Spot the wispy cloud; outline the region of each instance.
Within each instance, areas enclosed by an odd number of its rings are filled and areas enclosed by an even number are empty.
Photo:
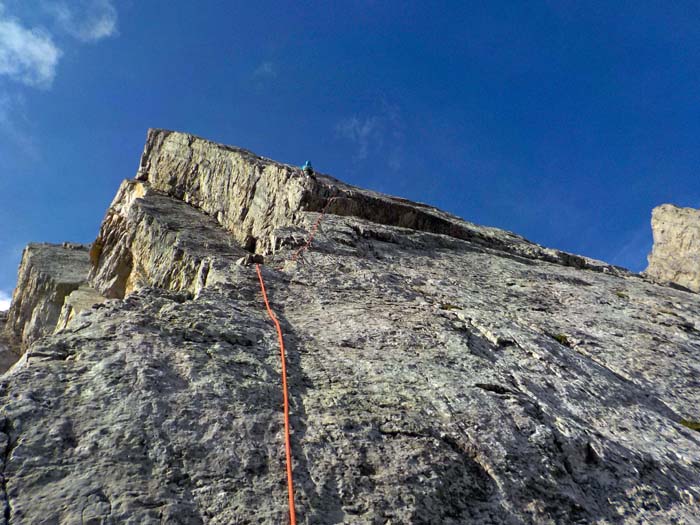
[[[9,309],[11,302],[11,294],[2,290],[0,290],[0,311],[4,311]]]
[[[336,131],[339,136],[349,140],[355,144],[357,148],[355,156],[356,160],[363,160],[367,158],[370,148],[380,148],[383,142],[384,133],[378,117],[374,116],[364,117],[353,116],[341,120],[336,126]]]
[[[71,41],[93,42],[118,34],[117,29],[118,14],[111,0],[36,0],[30,3],[0,0],[0,78],[5,77],[15,82],[14,86],[9,83],[1,85],[0,96],[0,140],[0,157],[4,146],[38,158],[38,150],[30,132],[30,122],[27,118],[25,96],[26,87],[48,90],[53,84],[63,52],[61,47],[70,45]],[[12,14],[6,7],[13,7]]]
[[[39,158],[39,150],[29,131],[29,125],[25,110],[26,106],[25,97],[20,93],[4,93],[0,92],[0,135],[4,140],[5,145],[11,148],[15,151],[19,151],[33,158]],[[4,148],[0,144],[0,154]]]
[[[50,87],[54,79],[61,52],[54,42],[51,35],[45,30],[41,28],[28,28],[15,18],[6,15],[2,4],[0,4],[0,75],[6,75],[15,80],[32,87],[46,88]]]
[[[94,42],[117,34],[118,13],[111,0],[41,0],[38,8],[30,12],[25,9],[24,14],[31,14],[33,18],[40,26],[31,26],[16,16],[9,14],[0,0],[0,76],[4,75],[22,84],[33,87],[46,89],[50,88],[56,75],[58,64],[63,53],[56,41],[57,37],[68,35],[82,42]]]
[[[83,42],[93,42],[118,34],[117,24],[118,20],[118,12],[110,0],[71,0],[70,4],[64,1],[57,1],[45,0],[44,5],[46,12],[53,16],[61,30]]]
[[[653,243],[651,225],[647,222],[628,234],[626,240],[618,252],[612,258],[610,263],[627,268],[635,272],[641,272],[647,267],[647,256],[651,251]]]
[[[269,61],[265,61],[260,64],[254,71],[251,78],[258,80],[268,79],[272,79],[277,77],[277,69],[274,63]]]
[[[352,143],[355,149],[353,159],[357,162],[366,160],[370,155],[384,158],[389,168],[395,171],[401,168],[403,156],[404,128],[398,108],[384,102],[380,111],[374,114],[364,115],[355,115],[341,119],[335,126],[336,136]]]

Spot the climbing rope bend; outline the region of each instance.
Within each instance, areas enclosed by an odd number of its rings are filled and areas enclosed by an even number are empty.
[[[269,303],[259,263],[255,265],[260,284],[261,290],[267,311],[269,316],[275,325],[277,332],[280,349],[282,384],[283,389],[285,448],[286,458],[286,468],[288,492],[290,523],[292,525],[296,525],[296,516],[294,500],[294,492],[292,470],[291,443],[290,436],[289,409],[286,364],[286,359],[284,343],[281,327],[279,322],[271,308]]]
[[[317,231],[321,221],[324,217],[329,207],[338,197],[331,197],[328,201],[317,218],[313,226],[307,242],[294,253],[290,259],[292,262],[296,261],[298,257],[310,247],[313,240]]]

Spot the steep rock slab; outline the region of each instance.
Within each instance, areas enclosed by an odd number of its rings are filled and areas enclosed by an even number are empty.
[[[113,302],[78,315],[70,327],[54,337],[51,343],[34,345],[20,364],[1,380],[3,392],[18,392],[19,396],[3,406],[5,443],[4,486],[8,499],[9,523],[221,523],[283,523],[284,515],[283,453],[279,448],[278,382],[274,334],[269,332],[264,312],[246,303],[257,300],[253,281],[239,285],[239,291],[191,301],[184,295],[155,290],[135,291],[125,302]],[[37,426],[42,420],[47,425],[41,430]]]
[[[64,243],[60,245],[37,243],[28,245],[24,250],[18,273],[18,280],[8,314],[6,329],[10,335],[18,339],[23,349],[41,337],[51,334],[55,329],[60,316],[65,297],[87,281],[90,264],[88,253],[89,246],[70,243]]]
[[[652,228],[654,239],[653,249],[648,258],[649,264],[644,273],[658,280],[677,284],[700,293],[700,210],[689,208],[682,208],[668,204],[655,207],[652,213]]]
[[[90,281],[93,287],[107,298],[122,298],[129,293],[144,286],[155,286],[167,289],[196,293],[207,281],[213,260],[220,258],[233,258],[245,256],[246,252],[237,246],[233,238],[212,219],[196,209],[151,188],[150,184],[138,181],[125,181],[121,186],[103,221],[100,232],[91,252],[94,266],[90,274]]]
[[[273,281],[269,291],[294,336],[303,374],[303,404],[307,421],[320,416],[326,424],[305,426],[305,447],[311,448],[314,466],[327,462],[339,490],[319,491],[319,500],[332,499],[345,512],[344,523],[369,523],[377,517],[399,523],[612,523],[697,522],[691,509],[700,494],[700,435],[681,424],[683,420],[700,420],[697,374],[700,363],[700,301],[692,294],[666,290],[638,279],[586,272],[548,263],[533,263],[483,252],[477,246],[439,236],[407,233],[329,216],[317,245],[318,250],[293,270],[290,282]],[[411,466],[404,469],[393,462],[398,458]]]
[[[85,284],[74,291],[67,295],[64,301],[59,318],[56,325],[55,331],[59,331],[65,329],[75,317],[79,313],[96,305],[105,302],[106,298],[100,294],[93,288]]]
[[[297,169],[265,159],[245,150],[216,144],[187,134],[158,130],[149,130],[148,136],[137,179],[149,182],[154,189],[159,190],[202,210],[213,217],[223,226],[231,232],[240,245],[252,250],[265,250],[269,248],[269,233],[276,227],[290,224],[293,216],[301,207],[303,201],[310,192],[312,181],[304,177]]]
[[[7,318],[7,312],[3,310],[0,314],[0,373],[4,373],[8,369],[16,362],[19,356],[12,348],[19,345],[12,344],[11,338],[5,329]]]

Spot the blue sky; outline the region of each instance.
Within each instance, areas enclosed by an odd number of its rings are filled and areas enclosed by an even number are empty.
[[[594,257],[641,271],[651,245],[650,216],[652,207],[667,202],[700,208],[700,103],[700,4],[694,1],[577,2],[565,0],[521,2],[376,2],[237,2],[218,0],[156,2],[151,0],[0,0],[0,306],[13,288],[22,247],[30,241],[92,241],[120,181],[134,175],[149,126],[187,131],[296,165],[309,158],[318,169],[354,184],[432,204],[475,222],[505,228],[544,245]]]

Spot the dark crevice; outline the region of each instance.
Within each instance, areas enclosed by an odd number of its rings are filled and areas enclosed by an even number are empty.
[[[257,238],[253,236],[248,236],[245,241],[244,248],[247,251],[251,253],[256,253],[256,250],[258,242]]]
[[[513,391],[500,385],[495,384],[483,383],[474,384],[474,387],[480,388],[487,391],[493,392],[500,395],[505,395],[510,394],[512,395],[517,393]]]
[[[500,238],[495,232],[474,225],[429,206],[419,206],[409,201],[382,195],[376,195],[319,184],[312,191],[306,194],[301,206],[304,211],[319,212],[326,208],[328,214],[355,217],[379,224],[451,237],[479,245],[485,248],[526,259],[545,261],[564,266],[620,275],[629,275],[629,271],[623,268],[589,261],[584,257],[556,250],[549,250],[509,232],[502,232],[505,238]],[[377,239],[386,242],[396,242],[389,239]]]
[[[2,496],[4,500],[4,508],[3,513],[6,525],[10,524],[12,510],[8,493],[7,484],[6,471],[8,462],[16,443],[12,441],[12,437],[11,435],[13,428],[11,421],[6,417],[2,417],[0,420],[0,432],[6,435],[7,439],[2,459],[2,470],[0,473],[0,491],[2,491]]]
[[[390,436],[403,436],[417,438],[431,438],[431,435],[421,433],[413,431],[396,429],[384,429],[380,426],[378,430],[380,434]]]

